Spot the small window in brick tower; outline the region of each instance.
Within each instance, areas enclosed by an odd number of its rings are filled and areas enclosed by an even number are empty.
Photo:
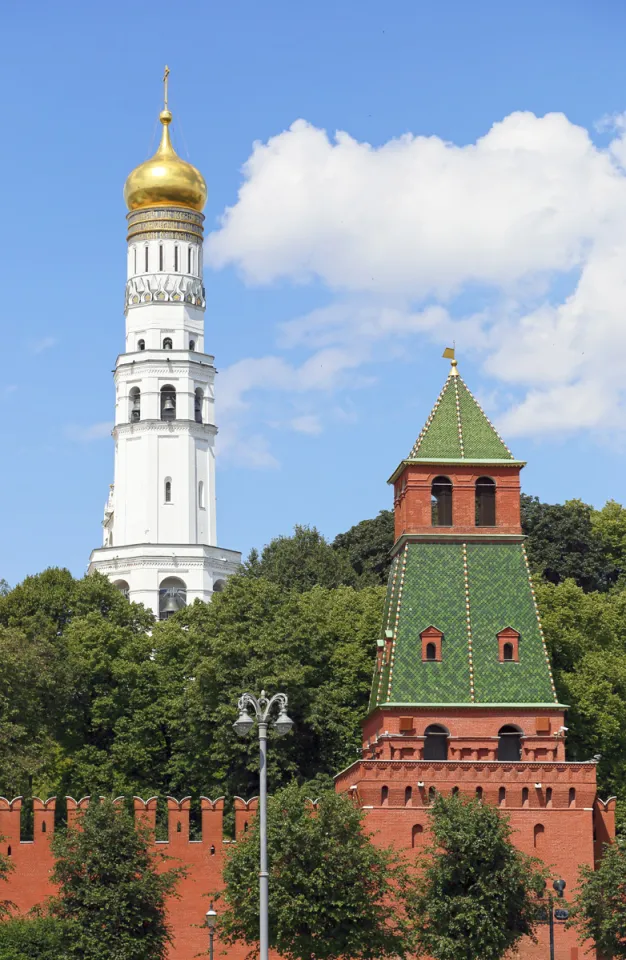
[[[430,626],[420,634],[422,649],[422,661],[435,662],[441,661],[442,657],[442,641],[443,635],[441,631],[434,626]]]
[[[519,646],[520,634],[511,627],[507,627],[497,634],[499,658],[500,662],[519,662]]]
[[[475,521],[477,526],[496,526],[496,502],[495,500],[496,488],[495,482],[490,478],[486,477],[481,477],[476,481],[475,492]]]
[[[452,526],[452,483],[448,477],[442,476],[438,476],[433,479],[431,490],[431,520],[433,526]]]

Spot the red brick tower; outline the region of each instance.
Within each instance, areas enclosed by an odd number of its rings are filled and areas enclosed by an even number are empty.
[[[565,705],[558,703],[526,558],[520,521],[520,472],[525,463],[515,460],[460,376],[454,359],[448,379],[410,454],[394,472],[395,545],[368,715],[363,724],[363,758],[337,776],[337,790],[351,792],[368,812],[368,822],[382,842],[417,849],[424,845],[428,824],[427,808],[435,793],[464,792],[504,808],[510,816],[516,841],[523,850],[541,857],[574,889],[579,863],[592,864],[604,841],[614,834],[613,800],[605,804],[597,799],[595,762],[572,763],[565,760]],[[575,932],[558,929],[557,960],[573,960],[577,953]],[[526,945],[523,956],[545,956],[545,945]]]

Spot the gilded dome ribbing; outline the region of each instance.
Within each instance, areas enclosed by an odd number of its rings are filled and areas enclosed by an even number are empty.
[[[161,142],[153,157],[138,166],[129,174],[124,187],[124,198],[129,211],[161,205],[175,205],[189,208],[201,212],[205,205],[207,197],[207,189],[205,181],[200,172],[192,165],[179,158],[172,145],[169,132],[172,115],[166,108],[160,114],[160,120],[163,126]]]

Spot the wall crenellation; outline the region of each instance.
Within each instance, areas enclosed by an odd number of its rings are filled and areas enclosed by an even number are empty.
[[[209,900],[222,886],[222,870],[225,856],[233,840],[223,837],[224,798],[199,797],[201,838],[190,840],[190,816],[194,805],[191,797],[165,799],[167,811],[167,840],[156,840],[157,808],[162,799],[154,796],[146,799],[136,796],[131,799],[135,822],[147,828],[155,852],[167,852],[169,862],[186,867],[186,876],[178,883],[178,896],[168,901],[168,912],[174,936],[174,944],[170,951],[170,960],[183,960],[201,954],[206,948],[206,931],[202,928]],[[21,840],[22,813],[27,807],[22,796],[11,799],[0,797],[0,852],[9,856],[14,868],[2,890],[2,897],[12,901],[21,915],[56,893],[50,878],[55,863],[49,843],[55,832],[56,797],[32,799],[34,831],[32,840]],[[247,831],[258,809],[258,797],[247,800],[237,797],[233,802],[235,813],[235,836],[239,837]],[[75,823],[93,799],[87,796],[79,799],[65,797],[68,824]],[[248,949],[242,945],[228,951],[233,960],[244,960]],[[124,796],[114,799],[118,807],[128,802]]]

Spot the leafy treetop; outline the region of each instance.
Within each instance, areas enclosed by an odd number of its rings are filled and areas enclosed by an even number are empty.
[[[415,907],[418,929],[418,940],[423,951],[436,960],[499,960],[526,936],[534,937],[538,897],[545,882],[545,872],[538,862],[519,851],[511,841],[511,829],[507,820],[496,807],[459,795],[447,797],[438,796],[430,812],[433,843],[424,871]]]
[[[170,937],[165,910],[166,897],[173,893],[177,882],[184,873],[180,868],[163,868],[159,857],[151,851],[148,834],[136,826],[132,816],[109,800],[91,803],[77,826],[55,834],[52,847],[56,860],[52,878],[60,889],[50,907],[52,915],[71,925],[72,935],[66,944],[67,956],[90,960],[165,960]]]
[[[376,846],[362,828],[363,812],[344,796],[325,791],[313,811],[305,789],[292,784],[274,794],[268,801],[269,917],[269,945],[289,960],[337,960],[348,957],[358,960],[375,960],[386,957],[407,957],[413,946],[410,912],[410,872],[395,852]],[[258,939],[258,864],[259,848],[258,817],[250,831],[230,852],[224,870],[225,889],[222,894],[226,908],[219,910],[219,936],[227,945],[242,940],[251,946],[250,956],[254,956]]]

